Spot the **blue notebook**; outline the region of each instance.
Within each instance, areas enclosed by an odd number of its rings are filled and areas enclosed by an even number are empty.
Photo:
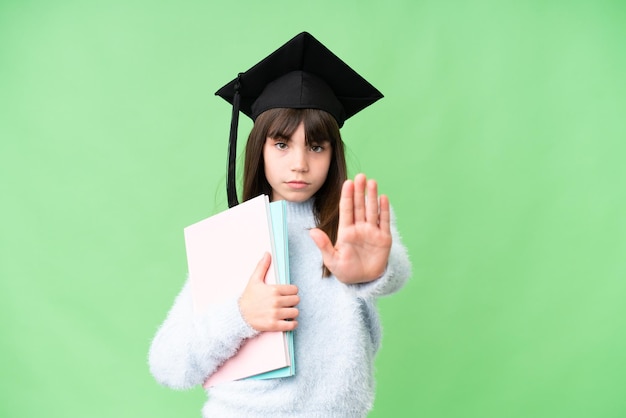
[[[286,202],[282,200],[269,203],[272,220],[272,225],[275,254],[274,262],[277,269],[279,283],[284,284],[290,284],[288,250],[288,240],[286,220]],[[290,357],[290,365],[285,367],[245,378],[257,380],[288,377],[295,375],[295,362],[293,338],[293,331],[287,331],[285,335]]]

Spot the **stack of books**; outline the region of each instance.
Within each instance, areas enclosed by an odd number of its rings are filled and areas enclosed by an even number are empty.
[[[285,201],[269,202],[268,196],[262,195],[192,225],[184,229],[188,266],[195,313],[201,313],[213,304],[218,304],[241,295],[263,254],[268,251],[273,257],[265,279],[266,284],[289,284],[288,247]],[[288,377],[295,375],[293,332],[263,332],[253,338],[246,340],[236,354],[225,362],[220,368],[205,381],[204,387],[210,387],[225,382],[242,379],[264,379]]]

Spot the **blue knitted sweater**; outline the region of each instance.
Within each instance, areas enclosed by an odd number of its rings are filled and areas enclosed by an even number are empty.
[[[411,268],[405,248],[401,244],[392,215],[393,242],[386,272],[381,278],[369,283],[353,285],[343,284],[333,277],[323,278],[321,254],[309,236],[308,230],[315,226],[311,200],[303,203],[288,203],[287,208],[290,274],[292,283],[298,286],[300,297],[298,327],[294,333],[296,375],[288,378],[264,380],[246,380],[226,383],[207,389],[208,399],[203,408],[203,416],[224,418],[233,417],[364,417],[372,407],[374,395],[373,363],[381,338],[381,329],[375,304],[376,298],[399,290],[411,273]],[[245,339],[257,334],[243,319],[235,299],[214,307],[202,315],[194,315],[189,285],[187,281],[152,342],[149,354],[150,370],[157,381],[171,388],[184,389],[199,385],[218,368],[220,364],[234,354]]]

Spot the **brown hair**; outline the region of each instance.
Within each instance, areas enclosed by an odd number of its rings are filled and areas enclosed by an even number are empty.
[[[267,138],[290,138],[302,121],[304,125],[306,145],[329,141],[332,149],[331,161],[325,182],[315,195],[313,210],[317,227],[326,233],[334,245],[337,238],[337,230],[339,222],[339,203],[342,185],[347,178],[347,171],[343,144],[337,122],[329,113],[316,109],[275,108],[264,112],[258,116],[248,138],[245,154],[243,194],[244,202],[261,194],[272,195],[272,189],[266,179],[264,170],[263,147]],[[328,268],[324,266],[324,277],[331,275]]]

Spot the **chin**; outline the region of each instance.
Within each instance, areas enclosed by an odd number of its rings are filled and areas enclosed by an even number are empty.
[[[311,197],[295,197],[291,198],[284,199],[286,200],[293,203],[301,203],[306,201]]]
[[[285,200],[289,202],[296,203],[301,203],[306,201],[312,197],[313,196],[309,194],[289,193],[291,194],[286,194],[282,196],[282,200]]]

